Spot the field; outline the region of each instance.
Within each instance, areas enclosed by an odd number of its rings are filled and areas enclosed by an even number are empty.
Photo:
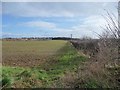
[[[108,61],[98,58],[99,54],[100,54],[99,50],[98,51],[93,47],[97,47],[96,43],[99,42],[95,40],[84,42],[86,41],[81,41],[79,42],[75,41],[55,40],[31,41],[33,40],[23,41],[19,41],[15,40],[17,41],[3,41],[2,44],[2,67],[0,67],[0,70],[2,70],[1,81],[0,83],[2,83],[2,88],[32,88],[111,88],[115,87],[116,88],[120,86],[119,83],[119,73],[120,69],[119,65],[114,64],[114,62],[107,59]],[[101,56],[101,58],[105,57],[107,56]],[[120,62],[115,62],[118,63]]]
[[[56,81],[60,81],[58,80],[66,75],[66,73],[71,72],[71,73],[76,71],[80,63],[84,62],[87,58],[78,53],[78,51],[73,47],[71,43],[67,41],[58,40],[49,40],[47,41],[3,41],[2,46],[2,62],[3,66],[1,67],[2,71],[2,80],[1,78],[3,88],[5,87],[22,88],[27,87],[31,88],[42,87],[53,87],[55,82]],[[59,85],[59,87],[63,87],[61,86]]]
[[[2,44],[3,47],[2,48],[3,52],[1,53],[3,54],[2,57],[3,65],[16,66],[23,66],[21,67],[25,66],[24,67],[30,66],[28,67],[37,66],[41,64],[44,63],[45,60],[49,58],[50,58],[51,54],[52,56],[56,54],[58,50],[62,48],[67,42],[65,41],[4,41]]]

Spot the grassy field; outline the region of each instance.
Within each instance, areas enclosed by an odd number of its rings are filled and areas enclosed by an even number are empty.
[[[28,88],[45,87],[52,87],[53,83],[58,80],[62,77],[68,72],[72,72],[76,71],[80,63],[85,61],[86,59],[86,57],[79,54],[78,52],[69,42],[65,41],[24,41],[6,41],[4,42],[3,43],[3,66],[1,67],[2,71],[2,76],[3,78],[1,80],[3,88],[4,87],[11,87],[15,88],[15,87],[19,88],[30,87]]]

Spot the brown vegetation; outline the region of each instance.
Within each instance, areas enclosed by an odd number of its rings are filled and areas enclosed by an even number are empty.
[[[78,88],[98,88],[120,88],[120,29],[119,25],[120,23],[114,16],[114,15],[107,12],[107,15],[104,17],[108,24],[105,26],[104,31],[102,35],[98,34],[99,39],[98,40],[88,39],[89,38],[82,40],[71,40],[71,42],[76,49],[80,52],[82,52],[86,55],[89,55],[89,60],[80,64],[78,69],[77,69],[76,73],[73,74],[73,73],[66,74],[63,78],[60,79],[61,83],[59,86],[67,87]]]

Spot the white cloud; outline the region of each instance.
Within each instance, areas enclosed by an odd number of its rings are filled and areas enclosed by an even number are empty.
[[[26,3],[28,2],[20,3],[22,2],[18,3],[17,2],[15,3],[3,3],[3,14],[8,14],[16,16],[27,17],[54,17],[52,16],[57,17],[62,17],[60,16],[69,17],[73,17],[74,15],[73,13],[67,10],[63,9],[61,3],[60,5],[58,4],[60,6],[54,5],[57,3],[41,3],[43,2],[39,3]]]
[[[103,3],[103,7],[106,7],[107,5],[107,3]]]
[[[78,25],[72,27],[72,29],[71,33],[72,33],[77,36],[80,36],[81,37],[85,35],[88,36],[95,38],[98,36],[96,35],[95,32],[99,34],[102,33],[103,30],[102,30],[100,26],[104,26],[103,27],[107,24],[105,20],[102,16],[98,15],[99,16],[95,15],[97,16],[93,15],[91,16],[90,16],[84,19],[84,22],[81,24],[78,23]]]
[[[75,23],[75,25],[68,28],[66,28],[58,27],[55,23],[51,22],[39,21],[31,21],[22,23],[19,25],[23,25],[29,27],[33,27],[42,28],[44,31],[44,29],[48,29],[47,33],[48,31],[47,36],[49,33],[49,37],[51,35],[56,36],[54,35],[59,36],[70,36],[70,34],[73,34],[73,37],[77,37],[80,38],[78,37],[89,36],[95,38],[97,37],[95,33],[93,32],[99,33],[99,35],[102,31],[103,30],[99,27],[102,26],[104,27],[106,23],[107,24],[105,20],[102,16],[98,15],[94,15],[84,18],[83,22],[82,23],[80,22],[76,25]],[[50,33],[51,31],[52,33],[52,34]],[[45,30],[44,32],[46,32]],[[27,35],[28,37],[28,34]]]
[[[49,29],[56,28],[56,25],[54,23],[42,21],[29,21],[31,22],[27,22],[20,24],[28,27],[36,27],[41,28],[45,28]]]
[[[103,1],[105,0],[0,0],[3,2],[118,2],[120,0],[109,0]]]
[[[111,10],[115,11],[115,4],[117,7],[117,3],[100,3],[96,2],[90,3],[88,2],[84,3],[86,2],[82,2],[74,3],[76,2],[71,3],[69,2],[67,3],[63,2],[65,3],[61,3],[53,2],[54,3],[48,2],[36,2],[38,3],[33,2],[29,3],[30,2],[21,2],[11,3],[7,2],[9,3],[3,3],[3,14],[8,14],[16,16],[27,17],[70,17],[85,16],[94,15],[94,14],[98,15],[102,12],[105,7],[108,9],[113,9]]]
[[[25,33],[18,34],[14,33],[2,32],[2,34],[0,34],[0,36],[4,37],[2,38],[11,37],[34,37],[32,36],[36,37],[36,34],[32,33],[34,34],[23,34]]]
[[[56,35],[65,35],[69,36],[72,32],[74,37],[80,37],[86,35],[93,36],[93,32],[92,31],[99,33],[101,32],[100,27],[106,24],[105,21],[101,15],[102,14],[104,14],[104,10],[103,9],[107,8],[107,10],[112,10],[115,15],[117,15],[115,5],[117,5],[117,3],[82,3],[41,3],[34,3],[36,2],[29,3],[23,2],[25,3],[3,3],[3,16],[4,14],[11,15],[17,17],[37,17],[41,17],[48,18],[48,17],[52,19],[52,18],[57,19],[53,17],[67,17],[69,22],[70,19],[71,21],[71,16],[73,21],[77,18],[78,19],[83,19],[83,21],[82,22],[78,20],[78,24],[75,23],[74,26],[69,27],[66,29],[67,28],[58,27],[56,23],[51,22],[39,21],[33,21],[25,22],[20,25],[23,25],[29,27],[47,28],[50,31],[48,32],[52,31],[55,32]],[[65,21],[62,18],[63,22]]]
[[[90,17],[86,18],[83,24],[85,25],[89,25],[93,26],[98,27],[105,25],[106,23],[105,19],[101,16],[99,15],[91,15],[93,16],[88,16]]]

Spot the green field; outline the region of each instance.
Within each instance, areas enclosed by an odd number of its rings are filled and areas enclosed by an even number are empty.
[[[51,41],[3,41],[3,48],[2,46],[3,52],[3,66],[1,67],[2,71],[2,77],[4,77],[0,80],[3,82],[2,85],[4,87],[14,87],[20,88],[27,87],[31,88],[40,87],[52,87],[53,83],[58,80],[62,77],[68,72],[72,72],[77,70],[78,65],[86,60],[86,57],[83,56],[79,54],[77,50],[67,41],[63,41],[57,40],[59,41],[55,41],[49,40]]]

